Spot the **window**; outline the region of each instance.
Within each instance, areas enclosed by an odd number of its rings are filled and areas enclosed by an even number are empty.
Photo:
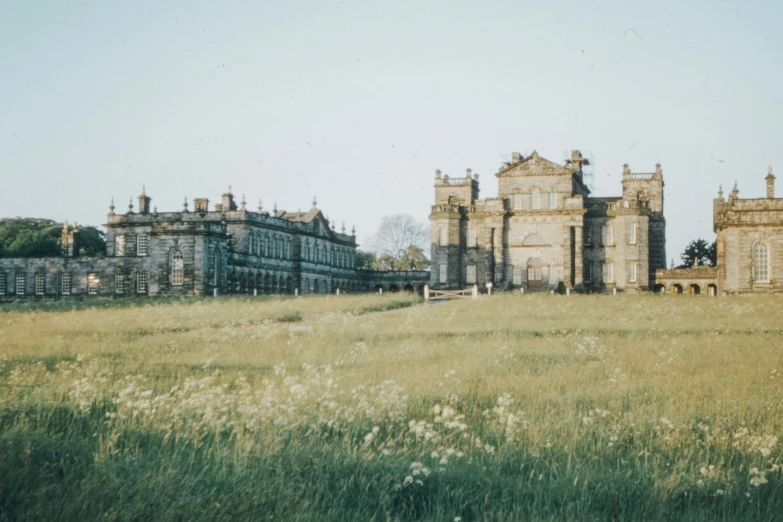
[[[7,291],[7,285],[6,274],[4,273],[0,273],[0,295],[5,295]]]
[[[613,236],[613,229],[611,225],[604,225],[602,229],[602,240],[604,245],[614,245]]]
[[[254,254],[254,237],[252,233],[253,232],[251,232],[248,237],[248,251],[250,255]]]
[[[148,289],[148,285],[147,274],[146,272],[138,272],[136,279],[136,289],[137,293],[147,293]]]
[[[25,275],[23,274],[17,274],[16,277],[16,294],[19,295],[24,295],[25,293]]]
[[[36,295],[44,295],[45,291],[45,274],[36,274],[35,279],[35,291]]]
[[[178,248],[173,248],[171,255],[171,283],[175,286],[181,286],[184,282],[184,257],[182,251]]]
[[[70,295],[72,290],[72,281],[71,274],[67,273],[61,273],[61,295]]]
[[[115,236],[115,256],[125,256],[125,246],[126,244],[125,239],[125,235],[122,234]]]
[[[139,234],[137,237],[137,256],[146,256],[148,249],[148,236],[145,234]]]
[[[523,266],[512,266],[512,285],[521,285],[523,280]]]
[[[467,246],[470,248],[476,247],[477,245],[477,231],[474,227],[469,227],[468,230]]]
[[[445,227],[441,226],[438,230],[439,230],[439,245],[442,246],[446,246],[447,244],[447,231]]]
[[[584,267],[584,283],[588,283],[592,282],[593,270],[593,266],[591,262],[587,262]]]
[[[538,210],[540,207],[540,192],[538,188],[533,188],[530,192],[530,210]]]
[[[114,281],[114,285],[115,293],[119,294],[123,294],[125,289],[125,281],[124,274],[115,274]]]
[[[637,224],[628,224],[627,229],[627,240],[628,244],[637,244]]]
[[[96,273],[89,273],[87,278],[88,284],[88,295],[97,295],[98,291],[99,282],[100,282],[98,277]]]
[[[557,207],[557,194],[551,191],[548,195],[548,205],[549,209],[556,209]]]
[[[602,266],[602,274],[604,283],[613,283],[614,281],[613,264],[609,263],[604,263]]]
[[[592,245],[593,241],[593,232],[592,227],[588,226],[584,228],[584,241],[585,245]]]
[[[469,265],[467,266],[466,277],[466,282],[469,284],[475,284],[476,282],[476,265]]]
[[[442,283],[446,283],[447,281],[447,265],[445,264],[440,264],[439,267],[439,282]]]
[[[628,263],[627,268],[627,282],[632,283],[637,283],[637,263]]]
[[[769,258],[768,245],[763,242],[758,242],[753,247],[753,274],[755,282],[769,282]]]
[[[522,195],[520,194],[514,194],[512,197],[512,206],[513,210],[521,210],[522,208]]]

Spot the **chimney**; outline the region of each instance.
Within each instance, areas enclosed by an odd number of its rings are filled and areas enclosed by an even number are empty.
[[[238,209],[237,205],[234,201],[232,192],[231,191],[231,186],[229,186],[228,192],[222,195],[222,203],[221,207],[222,211],[234,211]]]
[[[145,187],[143,185],[142,193],[139,197],[139,214],[150,214],[150,204],[151,198],[146,195],[145,191]]]
[[[768,175],[766,176],[767,196],[768,199],[774,199],[774,185],[775,177],[772,173],[772,166],[768,166]]]
[[[208,206],[209,200],[206,198],[195,198],[194,201],[194,211],[199,212],[208,212]]]
[[[512,152],[512,162],[515,163],[520,162],[521,160],[521,154],[518,152]]]

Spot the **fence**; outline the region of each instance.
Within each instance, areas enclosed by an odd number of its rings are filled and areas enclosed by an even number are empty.
[[[454,299],[478,299],[478,287],[475,285],[467,289],[457,290],[430,290],[429,285],[425,285],[424,290],[424,295],[425,301],[451,300]]]

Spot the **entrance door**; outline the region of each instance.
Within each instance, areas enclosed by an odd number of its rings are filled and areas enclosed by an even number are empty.
[[[544,283],[544,269],[546,265],[542,262],[540,258],[533,258],[528,262],[527,269],[527,282],[528,288],[542,288]]]

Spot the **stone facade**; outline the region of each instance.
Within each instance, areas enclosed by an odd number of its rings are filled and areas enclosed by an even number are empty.
[[[766,179],[766,198],[741,199],[736,184],[726,200],[721,190],[714,202],[714,230],[717,235],[717,284],[719,293],[733,294],[783,292],[783,198],[775,198],[774,191],[775,178],[770,167]]]
[[[572,151],[571,158],[562,166],[541,157],[534,151],[528,158],[514,152],[511,161],[497,171],[499,194],[496,198],[479,199],[479,177],[468,170],[464,177],[452,178],[436,170],[435,201],[430,213],[432,258],[431,283],[432,288],[454,289],[476,284],[483,288],[488,283],[499,289],[521,288],[531,291],[569,288],[580,291],[604,291],[613,289],[636,292],[653,287],[656,268],[665,268],[665,221],[663,213],[663,177],[659,163],[654,173],[632,173],[628,165],[624,166],[621,197],[593,198],[584,181],[582,167],[588,163],[579,151]]]
[[[132,199],[126,214],[116,213],[113,202],[107,220],[107,248],[104,256],[78,257],[78,227],[65,225],[62,234],[62,258],[0,258],[0,300],[23,298],[62,298],[117,297],[141,295],[161,296],[209,295],[230,293],[261,294],[319,294],[373,291],[419,290],[429,278],[429,272],[405,272],[389,273],[357,270],[355,266],[356,241],[355,232],[336,231],[314,203],[308,212],[248,210],[244,201],[238,207],[229,189],[212,211],[206,198],[195,199],[193,211],[189,210],[187,200],[182,211],[160,213],[150,207],[151,198],[143,191],[138,200],[138,211],[134,213]]]

